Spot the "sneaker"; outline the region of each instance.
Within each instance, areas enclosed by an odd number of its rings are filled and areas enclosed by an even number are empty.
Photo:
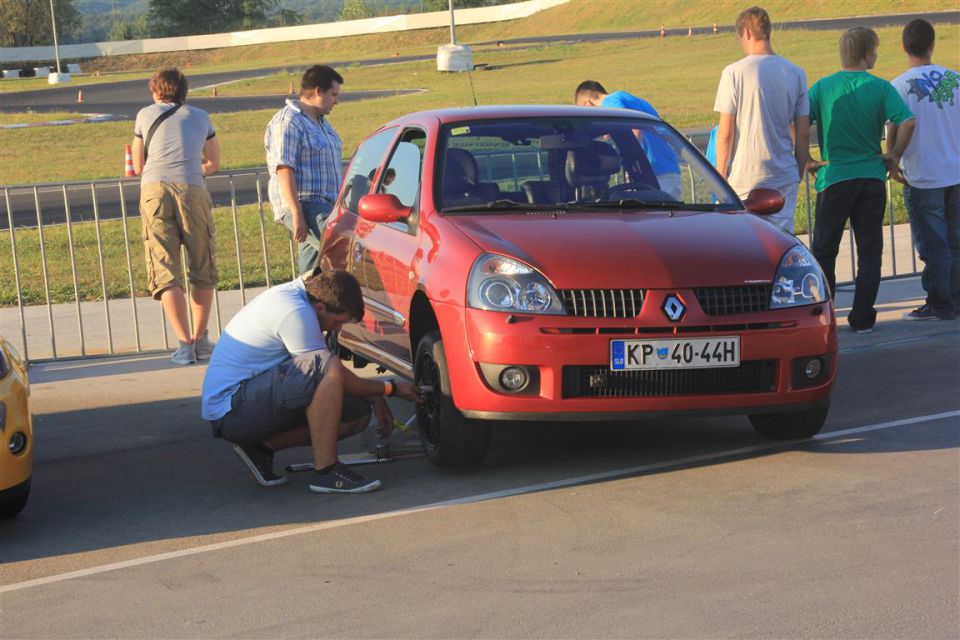
[[[197,361],[208,361],[210,358],[216,344],[210,341],[207,336],[207,331],[199,339],[195,340],[193,344]]]
[[[874,329],[872,326],[868,327],[858,328],[851,326],[851,330],[855,333],[860,334],[867,334],[872,333]]]
[[[928,304],[924,304],[916,309],[907,313],[903,313],[903,318],[907,320],[929,320],[938,319],[932,307]]]
[[[259,484],[266,487],[281,485],[288,481],[287,476],[274,473],[273,464],[274,452],[260,443],[248,445],[235,445],[234,450],[251,472]]]
[[[180,365],[187,365],[197,363],[197,357],[193,343],[189,343],[179,342],[179,346],[170,359],[172,363]]]
[[[317,493],[364,493],[376,490],[381,484],[379,480],[371,480],[351,470],[348,466],[338,462],[329,472],[321,474],[315,471],[309,485],[310,490]]]

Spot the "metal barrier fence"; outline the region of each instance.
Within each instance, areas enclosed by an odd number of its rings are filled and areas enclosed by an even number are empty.
[[[125,353],[142,353],[171,349],[168,324],[160,304],[148,297],[144,261],[132,255],[143,247],[134,232],[139,226],[139,216],[130,214],[131,205],[136,212],[140,185],[135,179],[3,188],[11,263],[0,254],[0,332],[29,361],[55,360]],[[264,203],[268,175],[262,172],[209,177],[208,185],[213,194],[219,246],[220,290],[215,292],[210,332],[219,334],[227,319],[263,288],[296,276],[296,248],[284,226],[273,224],[271,211]],[[917,258],[908,226],[894,224],[893,191],[887,182],[889,236],[885,238],[884,279],[917,274]],[[852,233],[849,229],[837,266],[838,287],[852,282],[857,268]],[[812,188],[807,179],[805,212],[809,230],[813,228]],[[843,252],[849,253],[849,270],[841,268]],[[906,261],[912,266],[909,271],[897,267]],[[809,246],[809,234],[798,237]]]

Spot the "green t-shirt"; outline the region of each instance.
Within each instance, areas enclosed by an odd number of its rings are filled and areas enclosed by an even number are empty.
[[[898,125],[914,116],[902,98],[889,82],[863,71],[841,71],[815,82],[809,91],[810,111],[809,115],[811,123],[816,122],[822,161],[829,163],[817,172],[815,189],[821,191],[838,182],[858,178],[874,178],[882,180],[886,179],[886,170],[883,163],[880,142],[885,122],[890,121]]]

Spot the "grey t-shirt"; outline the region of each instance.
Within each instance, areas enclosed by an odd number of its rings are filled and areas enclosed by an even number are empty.
[[[152,136],[147,154],[147,160],[141,176],[141,183],[159,182],[182,183],[204,185],[201,166],[205,141],[214,136],[215,132],[206,111],[184,104],[179,110],[161,123]],[[140,110],[136,119],[134,134],[146,142],[147,135],[156,118],[175,105],[169,103],[155,103]]]
[[[713,110],[720,113],[735,114],[735,128],[728,182],[740,194],[757,187],[780,188],[799,181],[798,172],[789,127],[796,117],[809,115],[809,105],[805,72],[799,67],[777,55],[749,55],[723,69]]]

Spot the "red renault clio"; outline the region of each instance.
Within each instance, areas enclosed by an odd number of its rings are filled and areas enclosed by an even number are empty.
[[[836,320],[822,270],[802,242],[763,219],[783,206],[777,191],[757,189],[744,204],[690,143],[664,121],[629,111],[555,106],[501,106],[428,111],[408,115],[387,124],[364,140],[353,156],[336,209],[327,227],[321,265],[351,271],[363,286],[367,312],[361,323],[346,326],[334,340],[342,355],[359,366],[372,361],[430,388],[429,400],[418,408],[419,430],[428,459],[439,466],[477,463],[487,452],[492,420],[584,421],[681,414],[746,414],[759,434],[772,438],[807,438],[817,433],[825,422],[837,364]]]

